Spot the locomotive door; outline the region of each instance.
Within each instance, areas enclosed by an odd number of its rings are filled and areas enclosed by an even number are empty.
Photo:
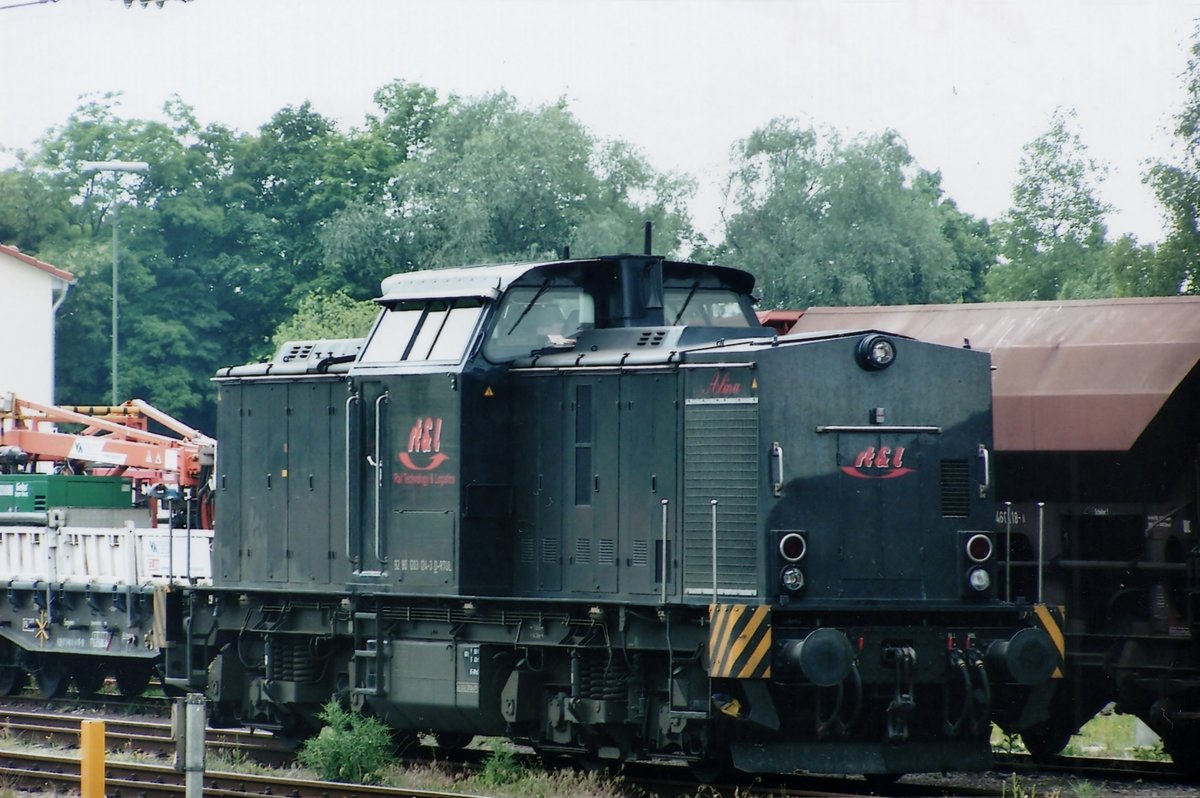
[[[662,594],[665,573],[667,597],[673,595],[676,576],[676,525],[681,509],[677,501],[677,410],[675,376],[666,374],[632,373],[621,376],[620,425],[625,432],[620,441],[620,479],[621,485],[619,526],[620,534],[620,592],[639,594]]]
[[[614,374],[567,378],[564,383],[566,418],[564,448],[566,477],[563,482],[562,499],[566,550],[565,587],[567,591],[612,593],[617,591],[618,553],[618,502],[620,497],[618,475],[619,412],[619,375]]]
[[[281,582],[287,579],[287,530],[288,518],[287,483],[288,465],[286,448],[288,416],[279,409],[286,406],[287,385],[266,383],[253,386],[243,391],[242,439],[245,444],[258,447],[263,456],[255,461],[263,467],[254,473],[243,472],[242,521],[242,579],[247,582]]]
[[[844,586],[858,595],[886,598],[920,598],[923,592],[922,575],[923,538],[920,487],[915,476],[921,469],[918,436],[908,433],[841,432],[838,439],[838,466],[840,473],[836,506],[840,558],[845,564]]]
[[[361,381],[355,387],[346,403],[348,512],[346,541],[355,573],[364,576],[381,576],[386,569],[386,506],[391,464],[386,454],[391,450],[389,445],[391,396],[385,384],[379,381]]]
[[[514,482],[519,488],[517,495],[519,523],[517,533],[515,559],[515,583],[522,592],[528,589],[536,593],[556,593],[562,590],[564,501],[564,413],[563,390],[558,377],[528,377],[521,381],[521,400],[515,403],[516,427],[514,437],[516,450]]]

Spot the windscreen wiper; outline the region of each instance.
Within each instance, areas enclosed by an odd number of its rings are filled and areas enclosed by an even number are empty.
[[[699,281],[694,283],[685,299],[685,300],[678,313],[670,326],[677,326],[692,299],[697,291],[700,284]]]
[[[508,331],[506,335],[512,335],[513,332],[547,290],[550,286],[551,278],[546,278],[541,285],[538,290],[518,317]]]

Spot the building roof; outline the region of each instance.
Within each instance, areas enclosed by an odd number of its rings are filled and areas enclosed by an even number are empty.
[[[991,352],[995,368],[993,386],[996,448],[1009,451],[1125,451],[1131,448],[1174,391],[1200,362],[1200,296],[1183,297],[808,309],[789,332],[869,327],[954,346],[969,346]]]
[[[75,283],[75,278],[71,273],[37,259],[22,252],[15,246],[0,244],[0,254],[7,255],[28,265],[46,272],[69,283]]]

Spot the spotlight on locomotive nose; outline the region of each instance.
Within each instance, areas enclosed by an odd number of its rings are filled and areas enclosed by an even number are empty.
[[[782,656],[787,663],[801,672],[807,680],[821,687],[837,686],[850,674],[854,661],[854,648],[842,631],[829,628],[813,630],[802,640],[788,640],[783,645]]]
[[[888,337],[876,334],[863,336],[856,349],[856,358],[860,366],[867,370],[883,370],[892,364],[896,357],[896,350],[894,342]]]
[[[987,648],[985,659],[988,669],[993,675],[1009,678],[1023,685],[1036,685],[1048,680],[1060,664],[1059,653],[1051,638],[1044,630],[1030,627],[1018,631],[1008,641],[995,641]]]
[[[780,582],[783,588],[792,593],[796,593],[803,589],[805,582],[803,571],[797,566],[793,564],[790,564],[781,569],[780,576]]]

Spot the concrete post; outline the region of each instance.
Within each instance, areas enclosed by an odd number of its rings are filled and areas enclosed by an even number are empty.
[[[207,724],[205,699],[202,693],[188,693],[186,701],[186,715],[185,786],[185,798],[203,798],[203,780],[205,769],[206,740],[205,735]]]

